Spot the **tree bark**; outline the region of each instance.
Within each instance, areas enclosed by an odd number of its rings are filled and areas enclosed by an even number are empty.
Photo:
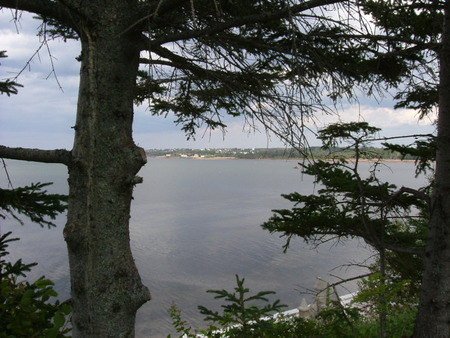
[[[422,283],[422,291],[416,323],[414,337],[450,337],[450,150],[450,26],[450,1],[446,0],[445,5],[445,15],[442,39],[442,48],[440,52],[440,72],[439,101],[435,182],[432,196],[428,243],[424,258],[424,264],[425,268]]]
[[[69,165],[71,160],[71,152],[64,149],[49,150],[33,149],[28,148],[12,147],[0,146],[0,158],[5,158],[17,160],[32,161],[36,162],[51,163],[59,163]]]
[[[132,137],[133,103],[136,75],[139,63],[139,52],[136,41],[138,34],[131,31],[121,34],[131,23],[127,19],[129,1],[92,2],[85,5],[85,12],[90,17],[89,24],[80,23],[78,28],[82,46],[82,61],[74,147],[72,151],[72,160],[69,166],[69,199],[68,220],[63,233],[68,246],[71,281],[73,337],[134,337],[135,311],[150,298],[149,291],[142,283],[134,262],[130,247],[129,229],[130,207],[135,176],[146,161],[145,152],[134,144]]]

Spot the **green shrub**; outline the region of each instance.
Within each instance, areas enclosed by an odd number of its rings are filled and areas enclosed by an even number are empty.
[[[355,301],[362,302],[368,306],[346,308],[339,306],[331,306],[324,310],[314,319],[305,319],[297,317],[279,317],[275,318],[270,314],[275,311],[279,312],[283,306],[277,301],[270,303],[266,296],[275,292],[265,291],[249,296],[249,289],[244,287],[244,280],[236,276],[237,286],[232,293],[225,290],[209,290],[210,293],[214,293],[216,298],[226,300],[222,306],[223,312],[213,311],[199,305],[200,312],[206,316],[205,320],[211,323],[206,329],[200,330],[193,329],[189,323],[182,319],[181,312],[174,304],[169,311],[175,328],[180,337],[196,338],[198,333],[207,338],[272,338],[276,337],[285,338],[304,338],[323,337],[331,338],[380,337],[380,330],[379,311],[383,309],[387,310],[387,332],[389,337],[397,338],[411,336],[416,312],[414,300],[409,293],[405,293],[409,282],[381,283],[379,275],[374,275],[360,285],[361,289]],[[380,294],[385,296],[387,307],[379,303]],[[255,301],[260,302],[256,306]]]
[[[57,297],[57,293],[53,288],[54,283],[42,277],[33,283],[21,279],[26,277],[25,272],[29,272],[36,263],[32,264],[24,264],[20,259],[13,264],[3,258],[10,253],[6,250],[9,242],[19,240],[16,238],[9,238],[10,232],[0,237],[0,338],[13,337],[43,337],[47,338],[66,337],[70,330],[67,326],[68,322],[68,318],[71,311],[71,305],[57,301],[53,303],[49,302],[51,298]]]

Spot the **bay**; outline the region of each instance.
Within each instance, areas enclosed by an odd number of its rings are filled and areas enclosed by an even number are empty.
[[[317,249],[310,247],[299,239],[294,240],[288,252],[283,254],[284,239],[262,230],[259,226],[270,217],[272,209],[291,207],[280,195],[289,192],[314,193],[318,188],[310,177],[301,174],[293,160],[233,160],[151,159],[139,173],[145,180],[135,188],[130,224],[132,250],[144,284],[148,286],[153,298],[139,310],[136,325],[136,337],[165,337],[173,331],[168,313],[171,304],[175,303],[182,313],[194,326],[205,326],[197,309],[198,305],[219,309],[219,303],[205,292],[209,289],[232,289],[235,284],[235,274],[245,278],[247,286],[253,291],[272,290],[277,292],[274,298],[293,308],[299,306],[302,297],[311,298],[301,292],[314,287],[317,276],[333,283],[337,276],[344,278],[363,273],[365,269],[347,266],[353,262],[362,263],[373,254],[360,240],[347,241],[343,245],[332,243]],[[36,261],[40,264],[32,270],[30,280],[44,275],[56,282],[56,288],[62,298],[68,298],[70,291],[66,249],[62,234],[66,216],[62,215],[55,220],[59,227],[52,229],[41,229],[34,224],[17,225],[16,221],[10,218],[0,224],[2,233],[12,230],[21,241],[11,246],[12,258],[22,258],[27,263]],[[13,184],[19,186],[32,182],[54,182],[48,192],[67,193],[67,172],[64,166],[13,161],[7,161],[8,168]],[[413,163],[393,162],[381,169],[381,176],[400,185],[416,187],[425,180],[414,178]],[[339,291],[343,293],[356,290],[354,283]],[[3,188],[7,185],[6,178],[1,175],[0,183]]]

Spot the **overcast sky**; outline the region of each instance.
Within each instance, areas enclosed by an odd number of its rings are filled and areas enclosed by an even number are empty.
[[[47,47],[43,46],[28,65],[28,62],[41,45],[37,32],[39,21],[23,17],[17,28],[11,20],[11,14],[7,9],[0,13],[0,50],[6,50],[8,58],[0,60],[0,79],[11,78],[25,67],[17,81],[23,85],[18,95],[9,96],[0,95],[0,145],[15,147],[27,147],[47,149],[61,148],[72,149],[73,131],[72,127],[75,123],[78,84],[79,63],[74,59],[79,55],[80,47],[78,41],[50,41],[48,45],[52,57],[55,74],[53,72]],[[134,135],[135,143],[146,149],[155,148],[207,148],[230,147],[246,148],[277,147],[284,145],[273,136],[269,137],[262,131],[248,133],[241,119],[229,119],[227,132],[224,136],[221,131],[203,133],[199,132],[196,141],[187,141],[183,132],[173,123],[172,118],[154,117],[142,106],[135,109]],[[383,130],[383,136],[425,133],[431,133],[434,128],[430,119],[418,122],[416,112],[409,110],[394,110],[392,101],[386,98],[380,102],[361,97],[359,105],[342,105],[341,121],[348,122],[358,117]],[[336,121],[336,117],[322,116],[319,120],[319,127]],[[314,145],[320,144],[311,138],[310,142]]]

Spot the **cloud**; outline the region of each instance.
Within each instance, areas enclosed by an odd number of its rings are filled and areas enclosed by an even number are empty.
[[[371,123],[371,124],[380,128],[390,128],[394,126],[398,126],[407,125],[411,126],[424,125],[430,125],[436,117],[434,114],[423,120],[420,120],[417,112],[411,109],[394,109],[388,106],[365,106],[352,106],[345,109],[341,115],[343,120],[347,121],[355,120],[355,118]]]
[[[71,126],[75,124],[78,76],[62,76],[59,80],[65,92],[61,91],[54,79],[45,79],[41,72],[27,72],[18,80],[24,87],[19,89],[19,93],[9,97],[3,94],[0,98],[1,111],[0,116],[0,144],[11,146],[34,147],[40,145],[47,149],[65,147],[69,146],[66,141],[61,145],[61,135],[65,133],[73,139]]]

